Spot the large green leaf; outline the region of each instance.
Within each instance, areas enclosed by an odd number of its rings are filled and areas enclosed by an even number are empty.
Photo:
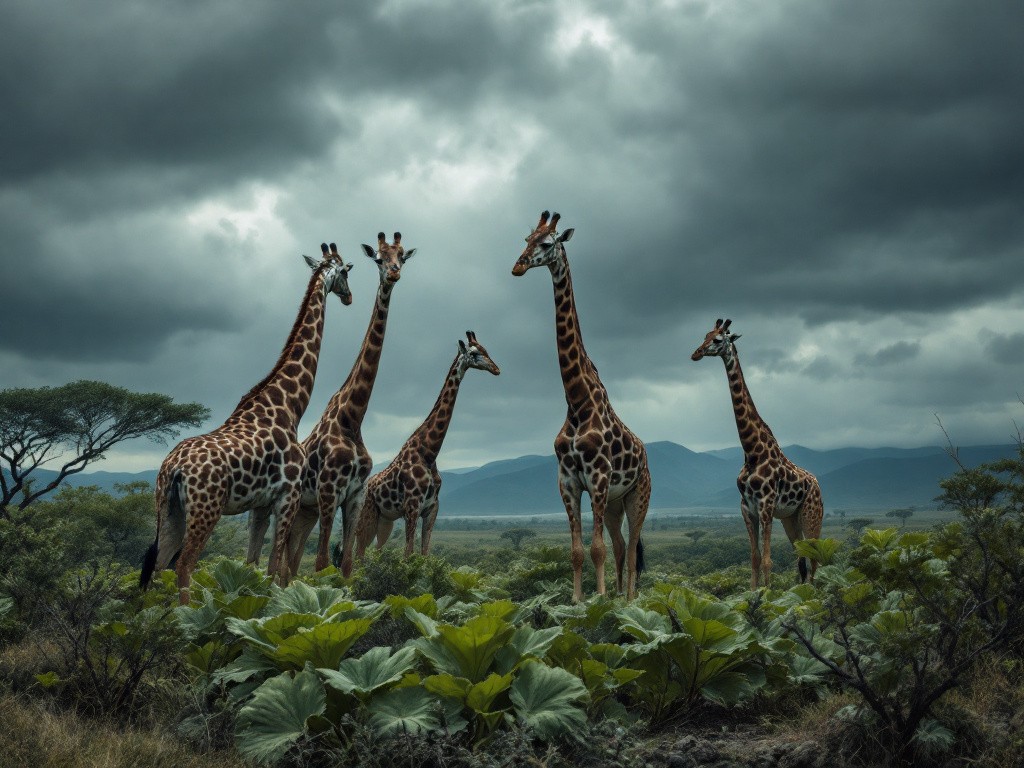
[[[243,620],[230,617],[226,619],[225,624],[229,632],[243,638],[258,647],[272,653],[282,641],[303,629],[313,627],[320,623],[320,617],[310,614],[285,613],[268,618]]]
[[[457,677],[448,673],[442,673],[435,675],[429,676],[422,681],[424,689],[436,695],[450,698],[464,703],[473,683],[465,678]]]
[[[646,610],[638,605],[634,604],[614,612],[619,621],[621,631],[645,643],[672,632],[669,617],[655,611]]]
[[[436,625],[437,635],[418,639],[411,644],[428,659],[438,672],[445,672],[477,682],[486,677],[497,653],[508,641],[515,629],[502,619],[488,616],[478,616],[469,620],[461,627],[445,624]]]
[[[492,673],[484,680],[471,686],[466,695],[466,705],[479,714],[487,714],[491,712],[491,704],[498,695],[509,688],[512,682],[512,674],[502,675]]]
[[[276,663],[265,654],[256,648],[246,647],[238,657],[214,672],[213,677],[214,682],[235,683],[242,683],[254,677],[260,677],[280,671]]]
[[[799,540],[793,543],[794,548],[798,556],[810,558],[823,566],[830,565],[841,544],[838,540],[827,538],[825,539],[811,539]]]
[[[418,734],[441,729],[439,714],[443,711],[443,705],[422,687],[395,688],[372,699],[367,707],[370,714],[369,725],[379,734],[385,736],[403,733]]]
[[[219,560],[211,567],[201,569],[193,574],[193,581],[215,593],[221,593],[217,596],[227,602],[240,595],[268,595],[271,588],[272,579],[254,566],[235,559],[225,558]]]
[[[430,618],[436,619],[438,615],[437,603],[431,594],[425,594],[412,598],[399,595],[386,596],[383,603],[389,608],[393,618],[397,618],[404,614],[406,608],[410,608],[414,611]]]
[[[578,702],[588,697],[588,692],[582,681],[566,670],[548,667],[538,661],[523,666],[511,687],[509,696],[518,717],[543,740],[548,741],[564,735],[571,735],[586,724],[586,713],[578,706]]]
[[[285,673],[266,681],[254,693],[251,700],[240,710],[236,723],[236,745],[243,757],[259,762],[272,763],[282,758],[292,744],[305,733],[307,718],[324,713],[326,702],[323,685],[315,673],[302,671],[295,674]]]
[[[346,605],[346,609],[354,608],[356,604],[348,599],[347,592],[343,589],[329,586],[313,587],[298,580],[285,589],[278,589],[274,594],[267,608],[268,615],[276,615],[284,613],[306,613],[327,616],[331,608],[340,602]]]
[[[528,624],[523,624],[515,630],[507,645],[500,650],[496,659],[496,668],[499,673],[504,674],[510,672],[523,661],[530,658],[543,659],[554,642],[563,632],[562,627],[556,627],[541,629],[535,629]]]
[[[344,656],[351,647],[369,628],[372,623],[372,619],[365,618],[336,622],[324,623],[299,632],[283,640],[277,647],[271,658],[286,667],[302,668],[307,662],[318,668],[337,669]]]
[[[320,669],[319,671],[327,684],[345,693],[361,696],[369,694],[389,684],[399,682],[415,665],[416,651],[412,648],[403,648],[392,654],[389,647],[376,647],[371,649],[358,659],[346,659],[341,661],[338,670]]]

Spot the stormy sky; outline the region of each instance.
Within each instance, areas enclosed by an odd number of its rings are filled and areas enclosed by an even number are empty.
[[[516,279],[509,272],[541,210],[556,209],[575,234],[568,247],[585,343],[623,420],[645,440],[674,440],[698,451],[737,444],[722,364],[688,358],[718,317],[731,317],[752,395],[780,441],[816,447],[940,444],[935,413],[961,445],[1009,442],[1024,410],[1024,118],[1024,5],[1018,3],[843,1],[570,2],[397,0],[375,3],[221,1],[165,3],[105,0],[78,5],[18,0],[0,5],[0,249],[0,387],[54,385],[86,377],[210,406],[212,429],[275,363],[310,275],[300,255],[333,240],[352,263],[353,306],[330,304],[315,394],[299,432],[303,438],[352,366],[373,304],[378,272],[358,246],[397,229],[416,251],[394,293],[384,353],[363,435],[376,461],[388,459],[429,411],[464,330],[473,329],[503,370],[499,377],[468,373],[440,463],[450,468],[530,453],[548,453],[566,412],[554,347],[552,292],[546,269]],[[168,447],[138,441],[115,452],[96,469],[137,470],[158,466]]]

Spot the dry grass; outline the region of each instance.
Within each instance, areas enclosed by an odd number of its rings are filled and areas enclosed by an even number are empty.
[[[193,751],[180,740],[164,732],[119,729],[107,723],[79,718],[72,714],[47,711],[38,701],[7,694],[0,697],[0,764],[14,768],[64,768],[71,766],[86,768],[135,768],[142,765],[148,768],[244,768],[244,762],[233,753],[219,752],[200,754]]]

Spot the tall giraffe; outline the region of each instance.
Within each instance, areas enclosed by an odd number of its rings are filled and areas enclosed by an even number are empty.
[[[436,460],[449,427],[461,382],[468,369],[475,368],[499,375],[500,370],[471,330],[466,332],[468,344],[459,339],[458,351],[446,377],[440,393],[427,418],[405,443],[391,463],[368,481],[365,500],[357,525],[355,558],[360,559],[376,534],[378,550],[386,542],[396,521],[401,518],[405,520],[406,558],[414,552],[416,518],[422,516],[421,554],[428,554],[431,531],[438,513],[438,496],[441,485],[441,477],[436,466]]]
[[[691,356],[695,362],[706,356],[722,357],[726,370],[738,433],[746,461],[736,481],[741,497],[741,510],[750,540],[752,568],[751,588],[756,590],[762,577],[765,586],[769,586],[771,567],[770,543],[773,518],[780,519],[790,542],[820,536],[823,514],[823,504],[819,484],[814,475],[792,463],[783,453],[770,428],[759,415],[751,397],[740,365],[735,343],[740,336],[729,331],[732,320],[719,320]],[[818,564],[812,560],[809,573],[806,558],[800,557],[797,562],[801,582],[812,580]]]
[[[318,519],[320,524],[315,570],[321,570],[329,564],[329,543],[336,511],[341,506],[343,539],[343,571],[347,576],[351,571],[351,554],[357,516],[361,508],[373,461],[363,442],[361,429],[375,382],[383,344],[393,288],[400,278],[402,267],[416,252],[415,248],[406,251],[401,243],[401,233],[395,231],[393,244],[387,244],[384,232],[379,232],[377,249],[363,243],[364,254],[377,264],[380,280],[373,312],[358,356],[345,382],[328,404],[320,420],[303,443],[305,462],[300,509],[292,525],[289,543],[291,573],[297,573],[306,541]],[[268,522],[264,521],[250,541],[250,559],[255,560],[253,547],[261,546]]]
[[[568,516],[572,542],[572,562],[574,573],[574,601],[582,600],[582,567],[584,556],[580,505],[583,490],[590,495],[594,528],[591,544],[591,555],[596,570],[598,594],[605,594],[604,567],[606,552],[603,534],[606,518],[614,550],[617,590],[623,593],[623,564],[627,572],[625,593],[628,600],[635,596],[637,577],[644,567],[641,531],[647,512],[652,488],[645,446],[623,423],[612,408],[605,388],[583,345],[575,303],[569,266],[564,246],[574,233],[573,228],[558,234],[556,226],[560,216],[544,210],[537,225],[526,238],[527,246],[513,267],[512,274],[519,277],[533,267],[548,266],[554,287],[556,337],[560,369],[568,408],[566,419],[554,442],[558,466],[559,489]],[[624,515],[628,524],[628,546],[624,543],[621,528]]]
[[[180,603],[189,603],[190,575],[215,525],[222,515],[238,514],[252,508],[265,515],[275,514],[276,526],[268,573],[278,572],[284,585],[289,577],[286,544],[290,523],[299,503],[303,453],[295,431],[308,403],[314,382],[322,338],[327,293],[335,293],[346,306],[352,302],[347,276],[352,265],[344,263],[334,243],[322,245],[323,259],[304,257],[313,272],[295,321],[279,359],[268,375],[245,395],[222,426],[209,433],[180,441],[163,462],[156,481],[157,536],[144,561],[139,584],[145,589],[155,570],[164,570],[175,556]]]

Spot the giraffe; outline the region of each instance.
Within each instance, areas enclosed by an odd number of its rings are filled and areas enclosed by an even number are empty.
[[[573,600],[582,601],[582,568],[584,553],[582,540],[581,495],[586,490],[591,500],[594,527],[590,553],[596,569],[598,594],[605,594],[604,565],[606,554],[603,532],[606,519],[615,557],[616,583],[619,594],[623,593],[623,571],[625,565],[627,601],[635,596],[637,577],[644,567],[641,531],[650,500],[651,482],[645,447],[638,437],[625,426],[613,409],[596,368],[584,349],[574,298],[569,266],[564,245],[575,233],[571,228],[559,234],[555,228],[561,215],[544,211],[535,227],[526,238],[527,246],[512,268],[512,275],[521,276],[533,267],[548,266],[553,280],[557,350],[567,405],[567,417],[554,442],[558,466],[559,491],[569,519],[574,577]],[[621,529],[623,517],[627,519],[629,539],[625,544]]]
[[[155,570],[164,570],[175,556],[180,603],[188,604],[191,573],[217,521],[225,514],[238,514],[249,509],[275,513],[277,522],[268,573],[277,573],[284,585],[289,577],[285,547],[290,523],[299,502],[303,452],[296,434],[297,425],[308,404],[315,377],[322,337],[327,293],[335,293],[346,306],[352,303],[347,274],[353,265],[344,263],[334,244],[322,244],[322,260],[304,256],[313,273],[283,351],[270,373],[246,394],[223,425],[209,433],[180,441],[163,462],[156,481],[157,538],[145,556],[139,586],[146,588]]]
[[[393,244],[387,244],[384,232],[379,232],[377,250],[369,245],[362,245],[365,255],[375,261],[379,271],[379,284],[374,309],[358,356],[344,384],[331,399],[320,420],[303,443],[305,458],[302,486],[302,499],[289,536],[290,572],[297,573],[305,544],[316,521],[320,524],[315,570],[327,568],[329,561],[329,543],[336,511],[341,506],[344,556],[342,570],[347,577],[351,571],[351,554],[356,522],[372,467],[372,459],[363,442],[361,429],[373,388],[383,345],[392,291],[406,261],[414,255],[416,248],[405,250],[401,243],[401,233],[395,231]],[[257,561],[269,520],[265,519],[250,529],[250,560]]]
[[[764,586],[769,586],[771,567],[770,542],[773,518],[779,518],[790,541],[819,537],[823,518],[823,504],[819,484],[814,475],[792,463],[783,453],[770,428],[759,415],[751,397],[740,365],[735,343],[740,336],[729,331],[732,320],[719,320],[692,355],[692,360],[697,361],[706,356],[722,357],[726,370],[738,433],[745,457],[745,463],[737,479],[741,500],[741,510],[750,540],[752,569],[751,589],[757,589],[763,576]],[[818,562],[811,561],[809,574],[806,559],[802,557],[797,559],[800,581],[813,580]]]
[[[458,351],[446,377],[440,393],[431,411],[420,427],[415,430],[389,465],[368,481],[364,504],[357,524],[355,557],[360,560],[376,533],[378,550],[388,540],[396,520],[404,518],[406,542],[405,557],[413,554],[417,516],[422,518],[421,554],[428,555],[431,531],[438,513],[438,495],[441,484],[441,477],[436,466],[436,460],[449,427],[461,382],[468,369],[473,368],[487,371],[496,376],[500,374],[500,370],[472,331],[466,331],[468,343],[458,340]]]

